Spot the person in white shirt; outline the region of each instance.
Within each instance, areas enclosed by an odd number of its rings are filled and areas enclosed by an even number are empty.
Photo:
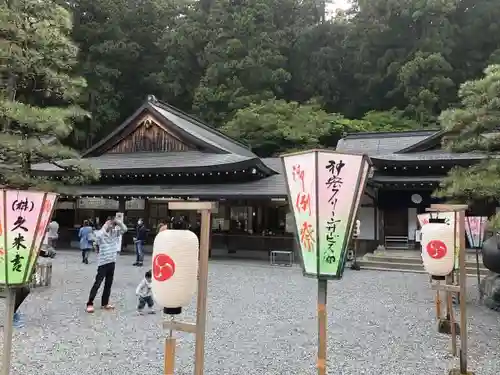
[[[94,300],[103,281],[104,285],[101,301],[101,308],[105,310],[113,310],[114,306],[109,303],[110,294],[113,281],[116,262],[122,235],[127,231],[127,227],[119,220],[113,219],[107,221],[100,230],[95,232],[96,241],[98,245],[97,262],[98,267],[95,281],[91,289],[87,303],[86,311],[89,313],[94,313]]]
[[[138,309],[139,314],[143,315],[143,311],[146,304],[148,305],[150,315],[155,313],[154,309],[153,311],[154,301],[152,295],[151,283],[152,279],[152,271],[150,270],[145,273],[145,276],[136,289],[136,294],[139,298]]]
[[[55,218],[53,218],[53,220],[49,223],[47,231],[47,235],[48,243],[49,247],[55,248],[56,241],[58,238],[59,225]]]

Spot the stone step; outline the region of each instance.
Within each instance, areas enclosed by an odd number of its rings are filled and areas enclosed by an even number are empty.
[[[385,261],[384,259],[370,260],[363,258],[357,262],[362,269],[378,270],[393,271],[408,272],[419,273],[425,273],[424,266],[423,268],[422,262],[417,263],[405,262],[405,258],[400,262],[395,261],[392,259],[389,261]],[[468,265],[466,269],[468,276],[476,276],[476,269],[475,264],[472,268]],[[490,272],[482,266],[480,269],[480,275],[485,276]]]
[[[363,259],[364,260],[376,262],[395,263],[410,264],[415,264],[422,265],[422,260],[420,256],[416,256],[412,255],[408,256],[396,255],[392,256],[392,255],[373,254],[369,253],[364,256]],[[466,263],[466,268],[476,268],[476,262],[475,257],[468,256]],[[480,256],[479,260],[480,268],[484,268],[482,263],[482,259]]]

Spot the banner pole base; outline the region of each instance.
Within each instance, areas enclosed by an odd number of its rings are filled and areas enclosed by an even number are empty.
[[[3,351],[2,370],[1,375],[9,375],[10,373],[11,356],[12,348],[13,324],[13,320],[15,305],[16,291],[15,289],[7,288],[5,321],[4,332],[4,344]]]
[[[327,342],[327,315],[326,311],[327,291],[327,280],[323,280],[319,279],[318,282],[318,346],[318,357],[317,361],[318,375],[326,375],[326,364]]]

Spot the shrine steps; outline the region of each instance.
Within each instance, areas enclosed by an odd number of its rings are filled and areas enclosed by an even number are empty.
[[[425,272],[419,252],[411,251],[406,250],[406,254],[401,254],[401,252],[391,254],[391,251],[386,251],[378,254],[370,253],[367,254],[363,257],[358,259],[357,262],[362,269],[385,271],[392,271],[416,273],[425,273]],[[475,255],[468,254],[466,264],[468,276],[476,276],[476,264]],[[483,266],[481,257],[480,260],[480,274],[483,276],[487,275],[489,271]]]

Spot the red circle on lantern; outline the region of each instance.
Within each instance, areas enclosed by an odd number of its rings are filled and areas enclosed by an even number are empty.
[[[153,276],[156,280],[161,282],[166,281],[172,277],[175,273],[175,263],[172,258],[165,254],[158,254],[154,257],[153,264]]]
[[[443,241],[439,240],[433,240],[429,241],[426,247],[427,252],[431,258],[436,259],[440,259],[442,258],[446,255],[447,251],[447,247],[445,243]]]

